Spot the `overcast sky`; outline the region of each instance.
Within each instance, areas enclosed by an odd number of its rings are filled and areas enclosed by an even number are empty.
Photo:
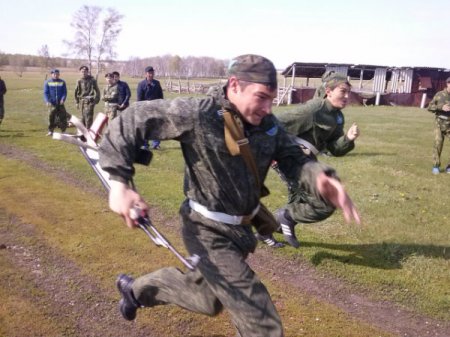
[[[69,26],[74,13],[84,4],[95,5],[105,8],[112,7],[125,16],[122,22],[123,28],[116,45],[119,60],[128,60],[132,55],[140,58],[168,54],[184,56],[209,56],[221,59],[229,59],[240,54],[253,53],[268,57],[282,70],[293,62],[318,62],[364,64],[395,66],[424,66],[450,68],[450,0],[444,0],[398,0],[355,1],[337,0],[273,0],[227,0],[223,1],[205,0],[145,0],[95,0],[85,1],[43,0],[36,1],[14,0],[1,2],[0,8],[0,51],[8,53],[36,54],[40,47],[47,43],[51,56],[60,56],[67,52],[63,39],[72,39],[75,31]]]

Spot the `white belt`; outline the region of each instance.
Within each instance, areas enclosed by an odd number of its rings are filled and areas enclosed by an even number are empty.
[[[319,152],[315,146],[309,142],[304,139],[303,139],[299,137],[295,137],[295,140],[298,145],[302,145],[308,149],[315,155],[317,155]]]
[[[448,120],[450,118],[448,116],[442,115],[437,115],[437,117],[444,120]]]
[[[189,205],[192,209],[200,214],[206,218],[215,221],[233,225],[241,225],[246,220],[250,220],[258,213],[260,206],[259,204],[252,212],[251,215],[244,216],[230,215],[225,213],[219,212],[210,211],[204,206],[195,201],[189,199]]]

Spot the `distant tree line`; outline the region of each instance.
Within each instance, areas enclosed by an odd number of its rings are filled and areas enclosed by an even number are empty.
[[[210,57],[196,57],[192,56],[184,57],[168,55],[143,58],[133,57],[126,61],[114,61],[110,60],[106,61],[102,65],[102,71],[119,70],[123,75],[127,75],[133,77],[140,77],[144,76],[144,69],[148,66],[153,66],[156,72],[156,76],[161,77],[186,78],[220,78],[225,76],[226,70],[227,60],[221,60]],[[79,66],[86,63],[86,60],[50,56],[47,45],[43,45],[38,51],[38,55],[11,54],[0,51],[0,67],[8,66],[21,77],[28,67],[41,68],[43,72],[56,67],[63,68],[73,68],[77,71]]]
[[[41,48],[38,52],[39,55],[15,54],[5,53],[0,51],[0,70],[2,67],[9,66],[20,78],[27,69],[29,67],[41,68],[43,71],[47,71],[52,68],[57,67],[61,67],[68,68],[73,67],[81,63],[81,60],[71,59],[60,57],[50,57],[49,54],[41,54],[42,49]],[[47,48],[44,45],[42,48]]]
[[[225,76],[226,72],[226,67],[227,61],[217,59],[210,57],[197,57],[191,56],[185,57],[181,57],[177,55],[163,55],[165,56],[160,56],[144,58],[132,57],[129,61],[123,62],[121,71],[125,74],[134,77],[139,77],[143,76],[145,67],[152,65],[156,72],[156,76],[161,77],[188,78],[219,78]]]

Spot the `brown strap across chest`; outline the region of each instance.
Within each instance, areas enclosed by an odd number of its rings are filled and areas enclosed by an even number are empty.
[[[252,173],[255,179],[257,187],[260,192],[261,188],[261,183],[257,167],[250,149],[249,143],[248,139],[244,136],[243,125],[241,119],[236,115],[224,109],[223,110],[223,114],[225,125],[225,140],[227,147],[232,156],[242,155],[243,158],[247,166]]]

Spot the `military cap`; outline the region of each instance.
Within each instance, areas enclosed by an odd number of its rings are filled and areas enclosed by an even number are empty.
[[[326,71],[325,71],[321,78],[323,80],[321,81],[326,83],[330,77],[331,76],[336,73],[334,70],[328,70]]]
[[[338,73],[336,72],[331,74],[324,80],[326,80],[325,85],[326,88],[331,87],[335,87],[340,84],[343,83],[344,83],[350,86],[351,85],[348,80],[347,76],[341,73]]]
[[[450,83],[450,78],[449,76],[446,80],[446,83]]]
[[[247,55],[242,55],[235,58],[230,61],[228,69],[228,76],[235,76],[239,79],[250,82],[264,84],[274,88],[277,86],[277,73],[275,67],[271,61],[264,57],[257,55],[249,54],[245,54]]]
[[[106,73],[105,76],[105,78],[112,78],[113,76],[113,74],[111,73]]]
[[[151,66],[149,66],[145,68],[145,72],[154,72],[154,68]]]
[[[55,73],[59,73],[61,72],[57,69],[52,69],[51,72],[51,74]]]
[[[80,71],[84,69],[87,71],[89,71],[89,68],[86,66],[84,65],[79,68]]]

